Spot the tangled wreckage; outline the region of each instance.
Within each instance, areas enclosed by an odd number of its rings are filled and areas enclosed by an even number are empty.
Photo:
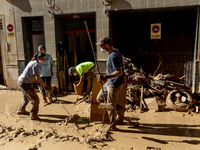
[[[161,73],[157,75],[155,75],[160,66],[162,62],[162,57],[158,54],[157,54],[159,58],[159,65],[153,76],[149,75],[146,74],[142,69],[138,69],[131,61],[130,59],[126,58],[124,58],[124,72],[127,77],[128,75],[128,80],[126,100],[126,108],[128,111],[133,110],[137,107],[136,106],[140,107],[141,111],[144,111],[149,109],[149,107],[152,108],[156,109],[156,111],[161,111],[170,110],[186,112],[189,111],[189,112],[193,111],[198,113],[198,109],[200,106],[199,95],[196,93],[192,94],[194,93],[191,92],[189,87],[185,86],[184,81],[184,76],[180,78],[177,77],[173,75],[168,74],[164,75]]]

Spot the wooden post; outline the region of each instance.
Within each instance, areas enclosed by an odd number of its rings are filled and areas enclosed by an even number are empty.
[[[143,95],[143,84],[141,90],[140,105],[140,112],[142,112],[142,107]]]

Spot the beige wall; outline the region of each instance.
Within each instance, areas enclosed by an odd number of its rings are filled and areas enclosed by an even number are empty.
[[[96,26],[97,39],[100,39],[100,37],[104,36],[109,34],[108,26],[109,24],[108,19],[109,18],[104,15],[103,14],[103,10],[104,8],[100,0],[56,0],[55,7],[51,9],[47,4],[46,0],[37,1],[35,0],[30,0],[24,4],[24,0],[16,0],[18,1],[14,1],[14,7],[16,23],[16,28],[17,28],[16,32],[18,41],[17,40],[18,54],[18,59],[23,60],[24,58],[24,51],[22,37],[22,30],[21,17],[32,16],[44,16],[44,24],[45,42],[46,48],[52,50],[50,53],[55,61],[56,57],[56,53],[55,36],[54,17],[47,11],[50,11],[55,14],[64,14],[75,13],[92,12],[96,12],[97,20],[97,28]],[[29,10],[25,8],[30,8]],[[101,53],[100,56],[102,55]]]
[[[103,13],[104,7],[102,4],[101,0],[56,0],[55,7],[52,9],[48,7],[46,0],[39,0],[41,1],[32,0],[26,1],[24,4],[24,0],[16,0],[18,1],[14,1],[14,8],[16,24],[17,43],[18,53],[18,59],[23,60],[24,58],[24,52],[22,32],[22,26],[21,17],[32,16],[44,16],[44,24],[45,44],[47,49],[51,49],[53,51],[49,52],[52,56],[55,61],[56,59],[56,54],[55,35],[54,18],[54,16],[47,12],[50,11],[55,14],[66,14],[92,12],[96,12],[96,30],[97,40],[101,38],[103,36],[109,35],[109,19]],[[98,55],[99,59],[103,59],[102,58],[106,59],[108,57],[99,52],[100,50],[98,49]]]
[[[18,60],[24,60],[24,52],[22,32],[22,24],[21,17],[42,16],[44,17],[44,24],[45,44],[47,49],[52,51],[48,51],[53,57],[54,60],[56,60],[56,56],[55,33],[55,29],[54,18],[52,14],[70,14],[90,12],[96,12],[96,40],[98,41],[101,37],[109,35],[109,18],[105,14],[105,10],[115,10],[138,9],[161,8],[183,6],[198,5],[200,4],[200,0],[112,0],[111,4],[105,7],[102,3],[103,0],[55,0],[55,5],[50,8],[47,4],[47,0],[14,0],[13,4],[14,6],[14,12],[16,27],[17,46],[18,54]],[[98,60],[107,60],[107,54],[101,53],[99,47],[97,47],[97,56]],[[12,10],[12,6],[7,4],[9,3],[4,0],[0,0],[5,4]],[[8,16],[11,15],[10,20],[12,17],[11,12],[6,15]],[[3,11],[9,11],[5,7]],[[10,41],[14,46],[14,41]],[[15,55],[13,55],[13,56],[15,61]],[[51,13],[47,12],[51,10]],[[1,12],[3,10],[0,10],[0,14]]]
[[[26,1],[22,0],[18,0],[13,2],[14,8],[16,24],[17,43],[18,51],[18,59],[23,60],[24,58],[24,50],[23,45],[21,17],[32,16],[44,16],[44,26],[45,38],[46,48],[53,50],[49,53],[53,56],[54,61],[56,59],[56,55],[55,48],[56,48],[55,41],[55,37],[54,16],[47,12],[50,11],[54,14],[68,14],[88,12],[96,12],[96,38],[98,41],[101,37],[109,35],[109,18],[104,14],[105,10],[114,10],[137,9],[153,8],[166,7],[172,7],[192,5],[198,5],[200,2],[200,0],[142,0],[112,0],[112,2],[109,6],[105,6],[102,4],[102,0],[56,0],[54,7],[48,7],[47,0],[32,0]],[[107,60],[107,54],[101,53],[99,47],[97,47],[97,54],[98,60]]]
[[[17,57],[16,38],[16,33],[14,37],[8,37],[6,31],[6,24],[10,23],[14,24],[14,16],[12,1],[10,0],[9,2],[4,0],[0,0],[1,7],[0,12],[0,19],[2,19],[3,30],[2,35],[2,40],[1,42],[3,46],[2,53],[3,57],[2,59],[4,75],[4,79],[5,85],[6,85],[10,88],[16,88],[18,87],[16,83],[17,83],[18,74],[17,61]],[[5,42],[7,42],[9,46],[8,52],[7,50],[6,52],[5,44]],[[15,26],[14,27],[15,29]],[[16,32],[16,29],[15,30]]]

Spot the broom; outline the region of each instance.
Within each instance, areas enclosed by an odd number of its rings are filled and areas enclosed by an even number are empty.
[[[70,123],[74,123],[77,127],[78,128],[79,128],[77,124],[74,122],[80,118],[81,117],[77,114],[71,115],[67,109],[62,105],[61,101],[57,99],[57,98],[53,93],[51,90],[47,90],[56,98],[57,103],[58,101],[59,103],[69,115],[69,117],[65,118],[66,122],[66,124]]]
[[[111,109],[109,110],[113,109],[113,107],[112,103],[106,103],[105,94],[103,89],[103,85],[101,81],[100,82],[100,83],[103,95],[104,101],[104,103],[99,103],[101,104],[97,107],[100,109],[108,109],[106,110]],[[99,67],[96,59],[94,49],[90,35],[88,28],[87,23],[85,20],[84,23],[86,27],[87,32],[90,42],[93,53],[94,58],[95,62],[95,65],[97,66],[97,70],[99,76],[100,75],[99,71]],[[104,114],[103,116],[103,123],[104,121]],[[111,118],[109,118],[110,120],[111,122]]]

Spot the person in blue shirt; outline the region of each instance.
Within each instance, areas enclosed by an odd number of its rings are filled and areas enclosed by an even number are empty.
[[[109,53],[106,65],[107,69],[107,75],[101,75],[97,76],[97,82],[103,81],[106,82],[104,86],[107,92],[107,98],[106,96],[107,102],[108,103],[112,103],[113,107],[113,109],[108,111],[111,126],[110,130],[113,131],[117,130],[116,125],[116,105],[119,93],[122,88],[124,81],[123,63],[123,59],[121,54],[119,50],[113,47],[112,39],[109,37],[104,37],[100,39],[100,41],[95,45],[100,45],[101,51],[105,53]],[[97,96],[97,101],[101,103],[103,98],[102,90],[101,89],[99,93]]]
[[[40,76],[43,82],[47,84],[50,88],[51,91],[51,80],[53,73],[53,60],[51,55],[46,53],[46,49],[44,45],[40,45],[38,48],[39,53],[40,52],[44,52],[46,55],[46,59],[44,63],[39,65],[41,66],[41,74]],[[43,86],[41,86],[41,89],[42,91],[44,104],[47,104],[47,100],[46,98],[48,94],[49,97],[49,101],[51,104],[52,100],[52,94],[45,90]]]

